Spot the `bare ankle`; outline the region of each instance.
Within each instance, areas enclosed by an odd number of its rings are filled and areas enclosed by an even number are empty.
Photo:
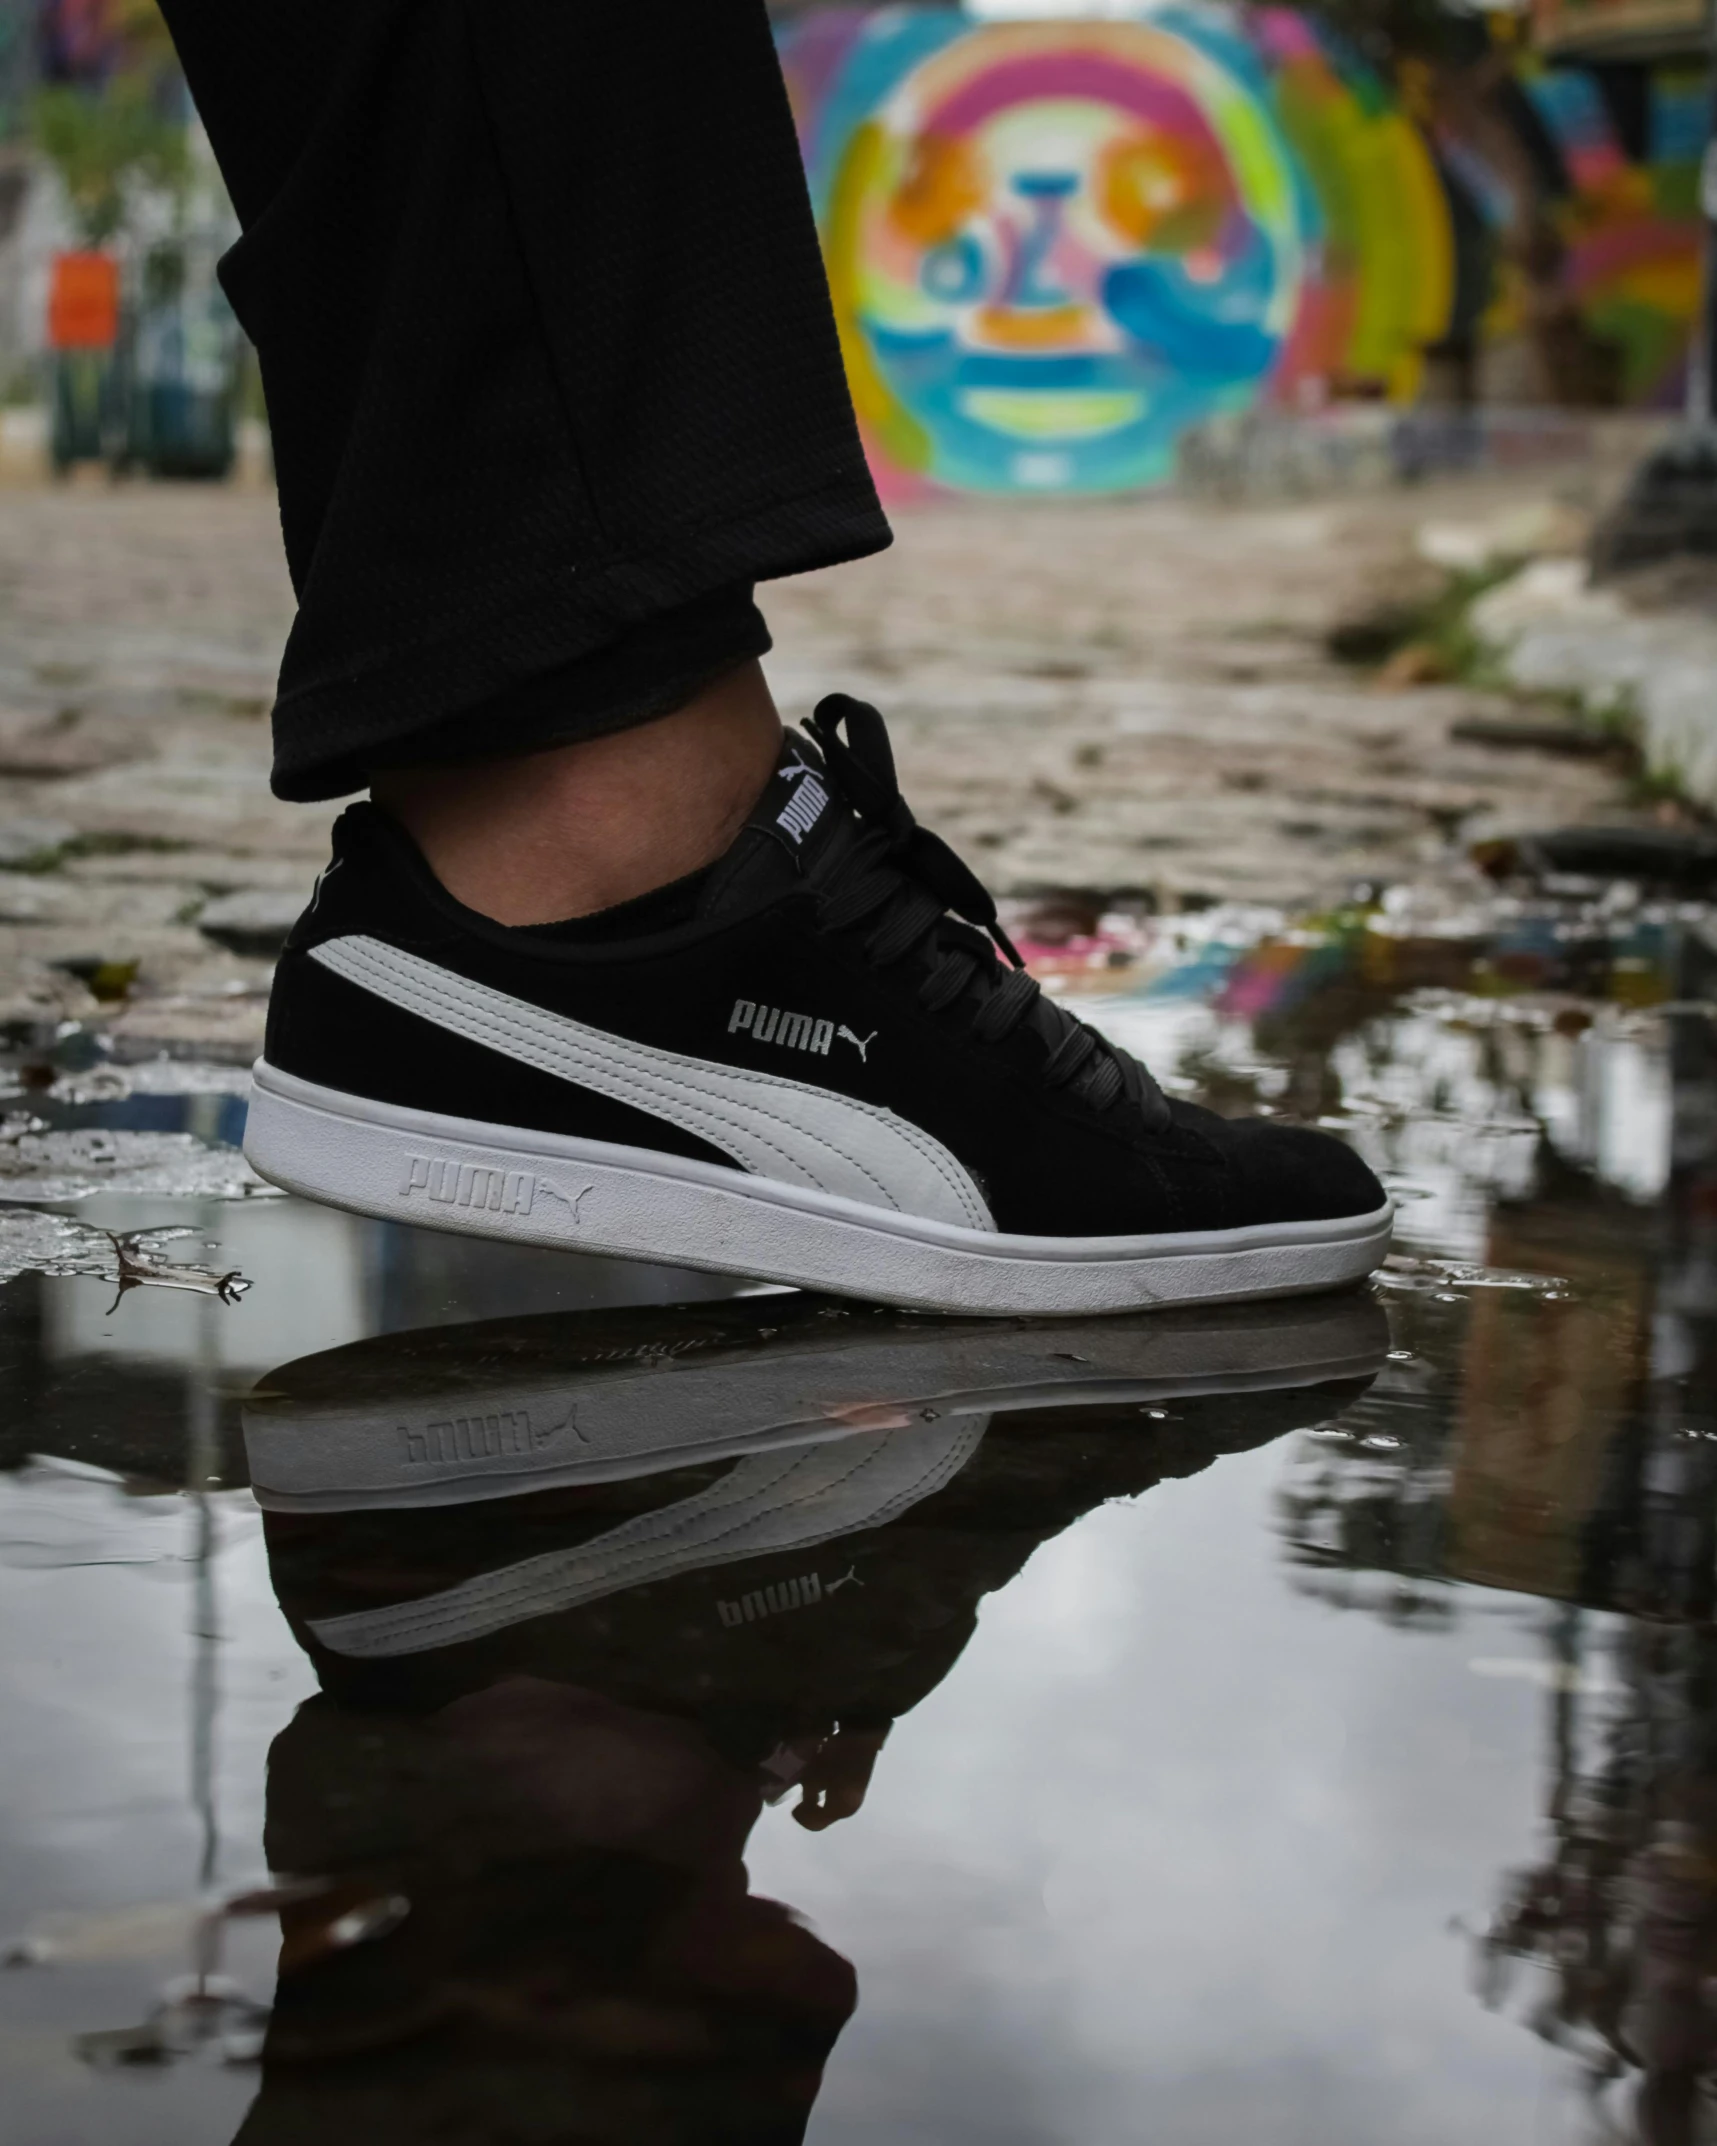
[[[372,798],[410,832],[445,888],[468,907],[508,926],[554,922],[611,908],[701,869],[725,852],[762,792],[780,752],[781,724],[761,668],[751,661],[715,682],[674,714],[611,735],[506,760],[385,771],[372,784]]]

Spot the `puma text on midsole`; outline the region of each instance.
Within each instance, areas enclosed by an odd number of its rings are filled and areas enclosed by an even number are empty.
[[[655,1261],[951,1312],[1006,1314],[1082,1313],[1308,1292],[1358,1280],[1378,1266],[1388,1248],[1393,1211],[1224,1231],[1099,1238],[1026,1237],[957,1227],[677,1156],[411,1110],[324,1088],[258,1062],[245,1141],[246,1156],[263,1177],[290,1190],[365,1215],[519,1242]]]

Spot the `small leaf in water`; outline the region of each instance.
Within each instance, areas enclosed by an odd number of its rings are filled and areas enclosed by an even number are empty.
[[[103,1231],[113,1249],[117,1272],[117,1289],[109,1315],[130,1291],[144,1287],[166,1288],[213,1296],[225,1304],[237,1304],[253,1285],[237,1270],[222,1272],[194,1263],[176,1262],[162,1258],[154,1246],[166,1238],[190,1235],[188,1230],[169,1231],[143,1231],[124,1235]]]

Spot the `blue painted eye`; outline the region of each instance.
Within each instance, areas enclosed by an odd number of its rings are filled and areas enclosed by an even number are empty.
[[[921,284],[927,294],[944,302],[963,303],[974,301],[983,294],[986,280],[986,264],[983,249],[971,233],[963,233],[932,248],[925,254],[920,271]]]

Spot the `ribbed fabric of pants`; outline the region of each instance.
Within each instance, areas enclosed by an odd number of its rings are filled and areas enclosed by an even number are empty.
[[[297,614],[284,656],[274,719],[276,794],[318,800],[362,786],[373,767],[524,751],[649,720],[769,641],[752,584],[865,555],[890,541],[852,416],[793,124],[762,0],[165,0],[165,13],[243,227],[221,279],[261,358]]]

